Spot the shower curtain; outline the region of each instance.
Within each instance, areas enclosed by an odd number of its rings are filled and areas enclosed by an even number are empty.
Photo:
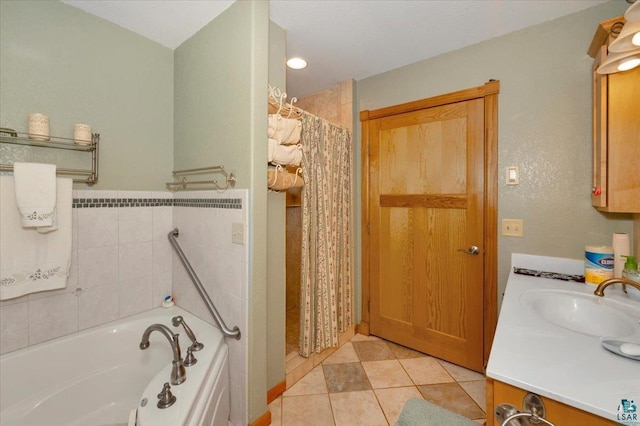
[[[303,113],[301,142],[303,151],[302,170],[305,182],[303,189],[302,216],[301,292],[300,325],[300,355],[307,357],[314,353],[338,345],[338,335],[352,325],[352,243],[352,160],[351,133],[311,114]]]

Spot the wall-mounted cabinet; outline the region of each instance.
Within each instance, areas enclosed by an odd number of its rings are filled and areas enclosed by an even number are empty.
[[[621,17],[600,23],[588,54],[595,57],[593,68],[593,170],[592,205],[601,211],[610,212],[640,213],[640,171],[637,166],[640,162],[640,66],[629,71],[602,75],[596,73],[598,66],[607,58],[610,28],[617,22],[625,22]]]

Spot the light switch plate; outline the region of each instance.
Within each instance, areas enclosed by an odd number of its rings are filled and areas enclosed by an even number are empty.
[[[242,223],[232,223],[232,243],[237,244],[244,245],[244,224]]]
[[[506,170],[506,184],[509,185],[518,185],[519,183],[519,167],[517,166],[509,166]]]
[[[502,235],[504,236],[523,237],[523,219],[502,219]]]

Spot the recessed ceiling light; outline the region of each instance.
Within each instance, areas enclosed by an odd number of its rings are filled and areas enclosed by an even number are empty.
[[[297,70],[303,69],[307,67],[308,65],[307,61],[299,57],[293,57],[295,58],[290,58],[286,63],[289,68]]]

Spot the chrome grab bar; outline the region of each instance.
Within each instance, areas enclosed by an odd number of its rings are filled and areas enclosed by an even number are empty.
[[[240,329],[236,326],[231,329],[228,328],[218,312],[206,291],[179,245],[176,239],[179,234],[178,228],[175,228],[174,230],[168,233],[168,238],[179,257],[204,302],[219,328],[226,337],[231,337],[239,340],[241,336]]]

